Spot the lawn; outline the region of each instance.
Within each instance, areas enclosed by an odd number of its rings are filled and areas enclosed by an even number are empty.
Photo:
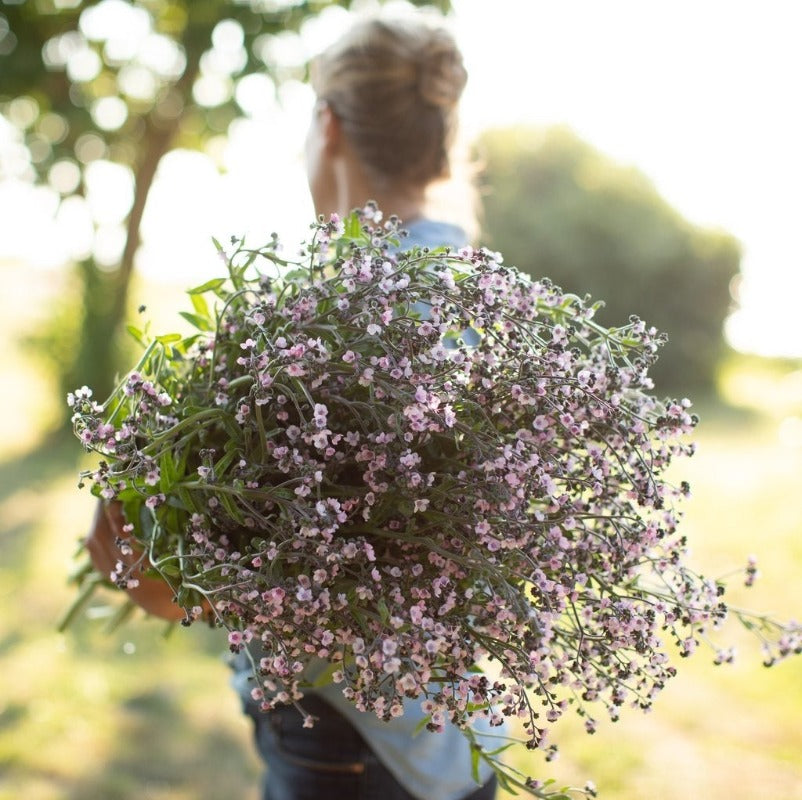
[[[3,277],[16,288],[0,301],[6,344],[2,374],[3,413],[0,419],[0,748],[0,800],[169,800],[256,799],[260,768],[251,748],[249,727],[229,686],[221,635],[199,626],[167,634],[162,624],[136,615],[113,633],[106,632],[108,604],[99,602],[62,636],[55,627],[74,592],[66,582],[78,540],[91,516],[93,499],[75,488],[81,455],[76,443],[44,433],[55,406],[53,385],[16,343],[46,313],[64,288],[49,277],[28,281],[20,269],[5,265]],[[680,676],[667,688],[648,716],[632,710],[590,738],[570,719],[556,737],[563,755],[554,763],[518,760],[527,771],[578,786],[593,778],[602,797],[617,800],[741,800],[802,798],[802,659],[767,670],[761,666],[758,648],[733,625],[727,630],[739,643],[740,657],[734,666],[716,667],[705,650],[679,664]],[[802,411],[799,376],[772,373],[759,364],[732,367],[725,390],[748,408],[704,408],[697,456],[680,468],[695,490],[684,524],[698,565],[713,576],[741,567],[750,553],[757,555],[762,577],[751,591],[733,586],[731,602],[802,619],[802,490],[802,445],[794,421]]]

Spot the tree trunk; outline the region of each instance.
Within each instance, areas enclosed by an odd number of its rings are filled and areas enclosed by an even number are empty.
[[[62,386],[64,393],[84,384],[90,386],[99,400],[105,399],[113,388],[121,351],[120,332],[125,319],[135,256],[140,243],[140,228],[145,207],[161,158],[169,151],[180,127],[181,116],[161,120],[153,111],[146,121],[145,134],[141,142],[142,155],[136,167],[134,201],[127,222],[127,236],[119,267],[113,271],[102,270],[90,259],[79,264],[84,315],[82,320],[77,351],[71,364],[65,366],[62,376]],[[187,68],[173,89],[183,97],[188,97],[198,72],[203,47],[199,47],[195,52],[187,51]]]

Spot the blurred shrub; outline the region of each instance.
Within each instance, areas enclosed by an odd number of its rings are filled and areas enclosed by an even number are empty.
[[[483,243],[504,253],[506,262],[538,278],[547,276],[565,290],[606,302],[597,318],[605,325],[620,324],[634,313],[669,335],[669,344],[663,348],[653,373],[658,393],[698,395],[713,390],[717,364],[725,351],[722,330],[731,302],[729,284],[740,269],[740,246],[728,233],[702,229],[689,223],[661,197],[648,179],[635,169],[620,166],[565,129],[510,128],[486,132],[477,143],[477,155],[484,168],[480,186],[483,199]]]

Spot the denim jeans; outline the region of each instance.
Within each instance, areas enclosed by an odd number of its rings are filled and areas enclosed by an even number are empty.
[[[291,706],[264,713],[254,709],[247,709],[254,721],[256,745],[268,768],[262,800],[419,800],[407,792],[376,757],[356,729],[342,716],[321,699],[309,695],[303,701],[304,709],[318,717],[312,729],[303,729],[301,714]],[[467,795],[463,800],[494,800],[496,785],[494,779]]]

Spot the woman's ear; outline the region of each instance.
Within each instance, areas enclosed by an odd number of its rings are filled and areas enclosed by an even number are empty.
[[[340,187],[335,162],[341,161],[342,141],[341,126],[339,120],[325,101],[318,101],[314,109],[305,147],[307,178],[317,214],[329,214],[339,210],[338,206]]]
[[[328,103],[324,101],[320,101],[317,111],[319,115],[319,128],[323,141],[323,145],[328,155],[333,155],[338,153],[340,149],[342,140],[342,131],[341,122]]]

